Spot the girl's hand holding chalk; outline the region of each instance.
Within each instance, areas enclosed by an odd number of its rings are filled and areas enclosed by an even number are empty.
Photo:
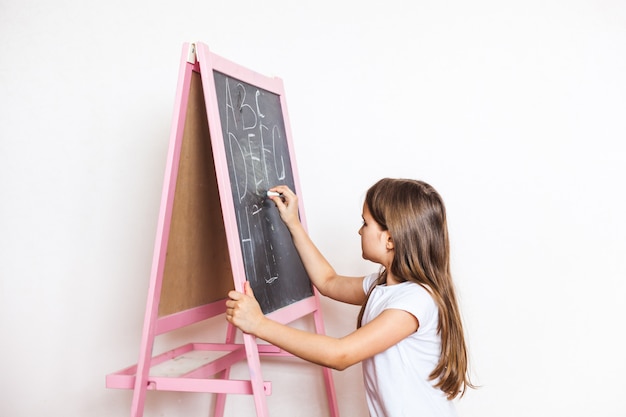
[[[288,186],[280,185],[267,190],[266,194],[275,204],[279,212],[281,218],[287,227],[290,228],[299,224],[298,205],[298,198]]]

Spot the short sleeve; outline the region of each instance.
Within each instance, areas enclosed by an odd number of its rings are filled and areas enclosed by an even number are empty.
[[[437,313],[438,309],[432,297],[426,289],[415,283],[405,283],[403,288],[399,288],[394,297],[390,299],[389,303],[386,308],[403,310],[408,312],[417,318],[420,324],[420,329],[425,330],[431,327],[433,323],[436,323]]]
[[[369,291],[369,290],[378,277],[378,273],[374,273],[364,277],[363,284],[363,289],[366,295]]]

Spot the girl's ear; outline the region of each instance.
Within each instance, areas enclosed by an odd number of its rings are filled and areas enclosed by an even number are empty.
[[[392,239],[390,235],[387,232],[387,236],[386,249],[389,250],[393,250],[394,248],[394,244]]]

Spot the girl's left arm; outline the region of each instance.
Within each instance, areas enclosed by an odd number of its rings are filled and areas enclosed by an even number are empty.
[[[264,316],[253,294],[248,282],[245,282],[245,294],[234,291],[229,292],[230,299],[227,303],[226,319],[245,333],[251,334],[272,344],[294,355],[311,362],[338,370],[344,370],[348,367],[387,349],[416,331],[419,325],[417,318],[404,310],[390,309],[386,310],[373,320],[345,337],[337,338],[296,329],[276,322]]]

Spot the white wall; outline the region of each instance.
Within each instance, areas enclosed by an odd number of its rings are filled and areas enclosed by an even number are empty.
[[[378,4],[359,2],[228,1],[0,1],[0,384],[0,416],[129,416],[131,391],[105,389],[105,375],[137,361],[181,45],[186,41],[204,41],[217,53],[264,74],[284,79],[310,233],[341,273],[365,273],[373,267],[360,260],[358,229],[363,192],[383,175],[427,179],[443,194],[448,206],[455,275],[467,328],[475,381],[483,388],[470,392],[457,405],[462,416],[626,416],[622,392],[626,345],[623,320],[626,316],[626,201],[623,182],[626,174],[626,6],[620,0],[476,1],[388,1]],[[267,364],[265,378],[274,381],[274,394],[269,399],[272,416],[321,415],[313,404],[324,400],[319,370],[299,362]],[[206,416],[212,401],[209,395],[158,392],[149,394],[145,416]],[[342,416],[366,415],[358,366],[335,375]],[[219,319],[160,339],[156,349],[222,336],[223,322]],[[356,310],[323,301],[329,335],[343,335],[353,328]],[[250,397],[230,396],[228,415],[254,415]],[[306,318],[296,324],[311,327]]]

